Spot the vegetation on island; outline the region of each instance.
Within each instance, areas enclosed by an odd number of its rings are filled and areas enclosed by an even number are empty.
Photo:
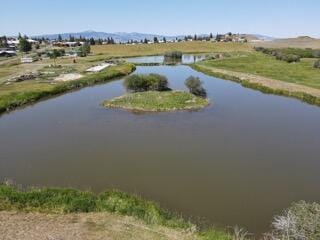
[[[157,74],[151,73],[153,74],[134,74],[129,76],[125,78],[124,83],[125,88],[129,91],[135,92],[152,91],[165,91],[170,90],[168,87],[168,80],[165,76]]]
[[[209,103],[208,99],[207,99],[193,95],[193,94],[182,91],[161,91],[163,92],[155,91],[147,91],[145,92],[140,92],[132,93],[128,94],[108,100],[103,103],[104,106],[110,108],[120,108],[133,111],[146,112],[176,111],[181,110],[195,110],[200,109],[208,105]]]
[[[191,76],[187,78],[185,82],[186,87],[189,89],[190,93],[195,94],[193,95],[199,96],[205,98],[207,95],[206,90],[203,88],[202,83],[199,77],[198,77]]]
[[[164,55],[165,59],[172,59],[181,60],[183,55],[184,54],[180,51],[172,51],[170,52],[166,52]]]
[[[124,85],[129,93],[119,97],[108,100],[103,103],[104,106],[110,108],[120,108],[133,111],[158,112],[163,111],[193,110],[202,108],[208,105],[209,103],[208,99],[205,99],[206,95],[205,91],[202,86],[201,82],[198,78],[190,77],[186,80],[186,86],[189,87],[190,93],[182,91],[172,91],[168,86],[168,81],[166,77],[158,74],[150,74],[146,75],[142,74],[135,74],[125,78]]]

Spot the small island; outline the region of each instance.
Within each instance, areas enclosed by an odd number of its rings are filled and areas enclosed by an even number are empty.
[[[171,90],[168,86],[168,81],[166,77],[158,74],[140,75],[135,74],[130,76],[125,79],[124,84],[129,93],[103,102],[103,106],[107,108],[116,108],[123,109],[135,112],[169,112],[185,110],[199,110],[209,105],[209,101],[206,97],[206,93],[201,84],[201,80],[192,76],[186,80],[186,86],[189,88],[190,92],[178,90]]]
[[[133,111],[158,112],[168,111],[191,110],[195,110],[200,109],[208,105],[209,103],[208,99],[203,98],[199,97],[187,92],[181,91],[166,91],[162,92],[154,91],[148,91],[146,92],[140,92],[125,94],[125,95],[108,100],[103,103],[104,106],[110,108],[119,108]]]

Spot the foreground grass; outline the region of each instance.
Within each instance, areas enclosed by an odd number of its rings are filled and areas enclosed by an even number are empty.
[[[218,43],[195,41],[197,42],[184,42],[174,43],[158,44],[124,45],[96,45],[91,47],[92,52],[95,54],[99,54],[107,56],[118,57],[146,56],[147,55],[162,55],[167,52],[178,51],[185,53],[200,53],[223,52],[252,51],[254,50],[249,44],[239,43]]]
[[[201,65],[240,72],[254,74],[270,78],[287,82],[299,84],[310,87],[320,89],[320,73],[319,69],[313,68],[313,62],[316,60],[306,59],[302,59],[302,61],[297,63],[289,63],[282,61],[277,60],[273,57],[260,53],[249,53],[245,55],[240,57],[227,58],[204,62],[200,63]]]
[[[185,220],[181,217],[159,207],[159,205],[153,202],[144,200],[142,198],[122,192],[113,190],[102,193],[98,195],[91,192],[84,192],[73,189],[59,189],[55,188],[39,189],[32,189],[28,191],[22,191],[8,185],[0,185],[0,211],[9,211],[13,210],[21,212],[39,212],[49,214],[87,213],[92,212],[100,213],[107,212],[125,216],[130,216],[142,221],[147,224],[162,226],[172,229],[179,229],[190,233],[196,239],[211,239],[232,240],[231,235],[222,231],[212,230],[208,232],[201,232],[196,231],[196,226]]]
[[[48,97],[56,95],[61,94],[68,91],[92,85],[109,81],[115,78],[124,76],[129,74],[135,70],[135,66],[131,64],[121,64],[121,65],[110,67],[98,73],[92,74],[88,74],[80,79],[72,81],[66,82],[61,82],[53,84],[51,83],[44,83],[40,81],[32,80],[19,83],[15,83],[8,85],[2,85],[0,88],[0,114],[4,112],[8,111],[27,104],[35,102]]]
[[[133,111],[155,112],[166,111],[190,110],[194,110],[202,108],[208,105],[209,103],[208,99],[201,98],[189,93],[181,91],[166,91],[162,92],[154,91],[148,91],[146,92],[140,92],[128,94],[108,100],[103,103],[104,106],[110,108],[120,108]]]

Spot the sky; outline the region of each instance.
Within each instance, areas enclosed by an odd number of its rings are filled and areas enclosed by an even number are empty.
[[[67,0],[14,0],[1,2],[0,27],[0,35],[16,36],[18,32],[29,35],[37,35],[54,33],[77,32],[89,30],[108,32],[131,32],[150,33],[168,35],[212,33],[227,33],[225,32],[260,34],[275,37],[286,37],[305,36],[320,37],[320,0]]]

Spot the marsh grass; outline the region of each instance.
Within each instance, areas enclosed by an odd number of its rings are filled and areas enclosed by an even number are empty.
[[[167,91],[163,92],[153,91],[148,91],[146,92],[141,92],[128,94],[108,100],[103,103],[104,106],[110,108],[120,108],[128,110],[146,112],[176,111],[181,110],[195,110],[203,108],[209,104],[209,100],[201,97],[198,97],[190,93],[181,91]]]

